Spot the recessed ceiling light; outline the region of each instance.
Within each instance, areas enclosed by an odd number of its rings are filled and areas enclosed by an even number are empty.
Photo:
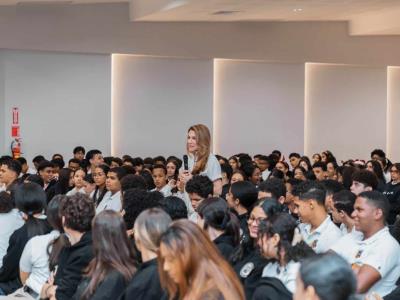
[[[229,15],[239,13],[242,11],[228,10],[220,10],[222,11],[217,11],[212,13],[212,15]]]
[[[297,12],[301,12],[304,10],[301,8],[296,8],[292,10],[294,11],[293,12],[299,13]]]

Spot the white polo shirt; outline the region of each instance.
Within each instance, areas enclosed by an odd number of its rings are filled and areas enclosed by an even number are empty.
[[[396,287],[396,282],[400,276],[400,246],[396,240],[390,235],[388,227],[385,227],[369,238],[365,240],[355,240],[350,239],[343,241],[339,244],[336,245],[331,249],[346,259],[351,265],[368,265],[372,267],[381,274],[381,279],[371,287],[368,293],[374,292],[383,297],[392,292]]]
[[[157,188],[155,188],[151,191],[158,191],[163,194],[164,197],[167,197],[172,195],[171,189],[172,190],[171,186],[168,184],[166,184],[161,190],[157,190]]]
[[[296,286],[296,279],[298,272],[300,268],[300,263],[298,262],[290,261],[286,266],[282,266],[277,262],[268,263],[264,268],[262,273],[262,277],[271,277],[279,279],[285,286],[290,292],[294,294]]]
[[[121,211],[122,207],[121,191],[117,191],[113,196],[109,190],[104,196],[102,200],[98,205],[96,209],[96,214],[97,214],[104,210],[113,210],[119,212]]]
[[[210,154],[205,168],[199,175],[207,176],[213,183],[216,179],[221,179],[222,177],[221,171],[221,167],[216,157],[212,154]],[[190,155],[188,155],[188,167],[190,172],[192,171],[195,164],[195,160],[194,156]],[[180,172],[183,172],[183,166],[180,170]]]
[[[298,226],[303,239],[316,253],[323,253],[328,251],[332,245],[338,241],[342,236],[340,229],[333,223],[329,215],[328,215],[322,224],[318,228],[311,232],[311,225],[309,224],[302,223]]]
[[[12,234],[18,229],[23,226],[25,222],[20,214],[17,209],[13,209],[7,213],[0,213],[0,267],[2,267],[4,255],[7,253],[7,249],[9,245],[9,239]]]

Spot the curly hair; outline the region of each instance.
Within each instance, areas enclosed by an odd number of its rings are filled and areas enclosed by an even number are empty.
[[[187,193],[194,193],[198,194],[201,198],[206,198],[213,194],[213,184],[211,180],[206,176],[198,175],[194,175],[187,183],[185,188]]]
[[[78,193],[70,197],[66,197],[63,201],[61,205],[61,214],[65,219],[64,226],[77,231],[82,232],[86,232],[91,230],[91,226],[92,220],[95,215],[95,209],[93,201],[86,195],[81,193]]]

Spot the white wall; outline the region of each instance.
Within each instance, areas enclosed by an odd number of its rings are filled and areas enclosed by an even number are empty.
[[[291,151],[303,152],[304,120],[304,64],[273,64],[253,61],[215,60],[215,137],[216,152],[229,156],[241,152],[248,152],[252,154],[261,153],[268,154],[277,148],[287,155]]]
[[[117,155],[130,154],[135,156],[176,155],[184,154],[187,130],[190,125],[202,123],[208,126],[212,133],[213,103],[213,66],[211,60],[194,60],[163,58],[158,58],[124,55],[113,55],[113,124],[112,133],[113,154]]]
[[[72,156],[72,148],[77,145],[83,145],[88,149],[94,147],[98,148],[106,154],[110,153],[111,64],[111,57],[107,55],[93,55],[59,54],[43,52],[29,52],[5,51],[3,55],[5,76],[4,84],[5,90],[5,133],[3,149],[8,152],[11,139],[10,135],[11,115],[12,107],[18,107],[20,111],[21,134],[23,146],[23,155],[29,159],[38,154],[43,154],[48,158],[55,153],[60,153],[64,155],[66,160]]]
[[[399,135],[400,122],[400,67],[389,67],[387,77],[388,75],[388,111],[388,121],[387,119],[388,130],[387,134],[388,142],[387,156],[394,162],[400,162],[400,133]]]
[[[306,93],[305,104],[306,108],[305,123],[305,151],[307,155],[326,150],[331,150],[339,160],[351,158],[369,159],[371,150],[377,148],[386,149],[386,104],[387,100],[386,93],[386,68],[373,68],[319,64],[306,64]]]
[[[1,155],[5,146],[4,147],[5,135],[5,127],[6,129],[5,118],[4,110],[5,108],[5,100],[4,96],[5,92],[4,87],[4,75],[5,71],[4,64],[4,59],[3,51],[0,50],[0,155]]]

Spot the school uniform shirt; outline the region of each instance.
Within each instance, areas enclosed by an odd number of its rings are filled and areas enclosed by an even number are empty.
[[[262,180],[265,181],[267,179],[268,179],[269,176],[271,172],[267,169],[265,170],[261,173]]]
[[[236,247],[233,236],[230,235],[226,233],[224,233],[218,237],[213,241],[222,256],[229,262],[232,255]]]
[[[262,273],[262,277],[271,277],[279,279],[291,293],[295,292],[297,274],[300,268],[300,263],[298,262],[290,261],[286,266],[282,266],[277,262],[272,262],[267,264],[264,268]]]
[[[183,200],[186,206],[188,213],[189,220],[191,215],[196,213],[191,203],[191,201],[189,197],[188,193],[179,191],[176,193],[172,195],[175,196]]]
[[[211,154],[210,153],[205,169],[201,172],[200,171],[199,175],[207,176],[213,183],[215,180],[222,179],[221,168],[221,167],[215,155]],[[192,172],[194,166],[196,161],[194,156],[192,155],[188,155],[188,167],[190,172]],[[183,167],[179,170],[183,171]]]
[[[388,227],[385,227],[367,239],[358,241],[354,240],[348,240],[337,245],[332,249],[347,260],[350,264],[359,266],[368,265],[374,268],[381,275],[381,279],[372,286],[368,292],[368,294],[374,292],[383,297],[392,292],[396,287],[396,282],[400,276],[400,244],[390,235]]]
[[[3,258],[7,251],[9,244],[9,240],[11,235],[24,224],[22,217],[19,213],[17,209],[13,209],[7,213],[0,213],[0,225],[1,223],[0,230],[0,269],[3,264]]]
[[[164,299],[166,294],[161,287],[159,275],[158,271],[158,267],[157,258],[145,262],[140,266],[128,285],[126,289],[119,299],[120,300],[142,299],[145,300],[157,300]]]
[[[84,187],[80,188],[81,189],[74,188],[67,193],[66,196],[72,196],[78,193],[86,194],[85,189]]]
[[[386,196],[389,201],[390,207],[389,215],[388,216],[387,221],[389,224],[393,224],[396,220],[396,216],[400,213],[400,182],[398,183],[392,184],[394,183],[390,182],[385,185],[382,193]]]
[[[154,188],[154,189],[150,191],[157,191],[163,194],[164,197],[167,197],[172,195],[171,189],[172,189],[170,185],[168,184],[166,184],[162,189],[158,190],[156,189],[158,188]]]
[[[96,209],[96,214],[97,214],[104,210],[113,210],[117,212],[121,212],[122,205],[121,192],[119,191],[114,194],[113,196],[109,190],[105,195],[102,200],[98,205]]]
[[[29,240],[24,249],[19,263],[20,270],[27,273],[30,273],[28,278],[24,284],[28,286],[36,293],[40,294],[42,288],[44,284],[48,279],[50,275],[49,264],[48,245],[54,240],[59,237],[60,233],[56,230],[54,230],[48,234],[37,236]]]
[[[311,231],[311,224],[300,223],[299,228],[300,232],[303,239],[316,253],[322,253],[327,252],[334,243],[335,243],[341,238],[342,234],[340,230],[332,221],[329,214],[324,221],[320,225],[320,226],[313,231]]]

